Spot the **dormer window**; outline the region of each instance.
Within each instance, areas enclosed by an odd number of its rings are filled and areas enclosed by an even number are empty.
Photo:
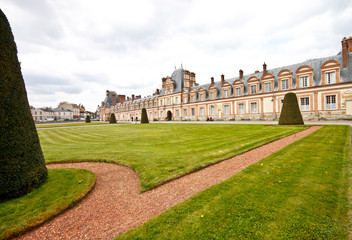
[[[271,82],[267,83],[265,83],[264,87],[265,85],[265,92],[271,92]]]
[[[325,75],[325,80],[326,84],[332,84],[336,83],[336,72],[334,71],[332,72],[326,72]]]
[[[224,90],[224,98],[227,98],[228,96],[228,90]]]
[[[289,88],[289,80],[288,79],[285,79],[281,80],[281,89],[284,90],[288,90]]]
[[[202,94],[200,94],[200,100],[203,101],[204,99],[204,95]]]
[[[252,85],[251,84],[250,89],[251,94],[256,94],[256,85]]]
[[[213,92],[211,92],[211,99],[215,99],[215,93]]]
[[[241,88],[240,87],[236,87],[235,90],[235,95],[237,96],[241,96]]]
[[[309,76],[303,76],[301,77],[300,78],[300,87],[309,87]]]
[[[192,96],[191,99],[192,102],[195,102],[195,96]]]

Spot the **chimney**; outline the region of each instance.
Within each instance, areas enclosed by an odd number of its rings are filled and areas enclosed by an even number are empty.
[[[123,104],[123,102],[124,102],[126,97],[124,96],[126,95],[118,95],[118,97],[117,102]]]
[[[264,61],[263,68],[263,75],[266,75],[267,71],[267,66],[265,62]]]
[[[256,70],[255,73],[259,73],[259,70]]]
[[[127,97],[127,101],[130,101],[130,97]]]
[[[103,108],[104,106],[104,102],[102,100],[101,105]]]
[[[243,76],[243,71],[241,68],[239,71],[239,80],[241,80],[242,82]]]
[[[221,77],[221,85],[223,85],[225,81],[224,76],[224,74],[222,74]]]
[[[106,96],[110,95],[109,94],[109,90],[106,90]]]
[[[214,85],[214,77],[211,77],[211,85]]]
[[[348,53],[352,52],[352,38],[351,36],[348,38],[343,38],[342,43],[342,52],[343,64],[343,68],[349,67],[348,66],[348,55],[349,55]]]
[[[114,93],[112,96],[112,106],[115,106],[116,104],[116,96]]]
[[[159,89],[156,89],[156,95],[159,95],[160,93]]]
[[[134,101],[135,97],[135,95],[133,93],[131,97],[132,99],[132,103]]]

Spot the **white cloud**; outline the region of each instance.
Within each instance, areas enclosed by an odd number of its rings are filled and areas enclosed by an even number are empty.
[[[218,81],[222,72],[227,77],[236,77],[240,68],[247,74],[261,69],[264,61],[268,64],[268,69],[299,62],[311,58],[333,55],[340,51],[340,41],[342,37],[351,35],[350,24],[352,20],[352,3],[348,0],[303,1],[297,0],[292,2],[273,0],[266,1],[192,0],[175,1],[171,0],[124,1],[108,0],[97,1],[87,0],[62,1],[58,0],[3,0],[2,9],[10,21],[16,40],[30,103],[35,106],[56,105],[61,101],[70,101],[83,104],[90,110],[95,110],[96,106],[104,99],[106,89],[114,90],[122,94],[150,95],[161,83],[161,78],[172,73],[175,66],[179,67],[181,63],[187,69],[196,73],[197,83],[207,83],[212,75]]]

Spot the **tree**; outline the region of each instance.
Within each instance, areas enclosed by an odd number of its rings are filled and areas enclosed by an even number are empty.
[[[304,122],[298,105],[297,98],[295,93],[290,92],[285,95],[283,104],[282,109],[279,120],[279,125],[300,125],[304,124]]]
[[[87,123],[91,123],[91,120],[89,115],[87,115],[85,119],[86,124]]]
[[[36,129],[31,113],[20,65],[17,55],[17,47],[8,21],[4,13],[0,9],[0,31],[1,35],[0,46],[0,199],[8,199],[25,195],[46,181],[48,174]]]
[[[109,123],[118,123],[116,121],[115,114],[113,113],[111,113],[109,121]]]
[[[146,110],[145,108],[142,108],[141,119],[141,123],[149,123],[149,122]]]
[[[167,113],[167,121],[171,121],[172,119],[172,112],[169,110]]]

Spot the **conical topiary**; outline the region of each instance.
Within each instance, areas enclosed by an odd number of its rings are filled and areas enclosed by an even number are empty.
[[[298,105],[297,98],[295,93],[290,92],[285,95],[283,104],[282,109],[279,120],[279,125],[300,125],[304,124],[304,122]]]
[[[141,119],[141,123],[149,123],[149,122],[146,110],[145,108],[142,108]]]
[[[117,123],[116,120],[115,114],[113,113],[111,113],[109,121],[109,123]]]
[[[17,55],[17,49],[9,23],[4,13],[0,9],[0,199],[3,200],[21,196],[31,191],[46,181],[48,174],[36,129],[30,110],[23,78]]]
[[[86,124],[87,123],[91,123],[91,120],[89,115],[87,115],[85,119]]]

